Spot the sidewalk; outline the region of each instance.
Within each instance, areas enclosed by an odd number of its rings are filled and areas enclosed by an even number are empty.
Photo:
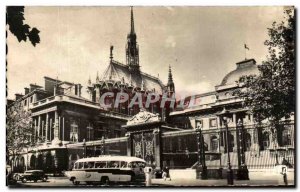
[[[234,180],[234,185],[237,186],[276,186],[281,185],[279,186],[284,186],[283,177],[281,174],[278,174],[270,172],[249,172],[249,176],[250,180]],[[160,179],[152,179],[152,184],[155,185],[176,186],[227,186],[227,180],[226,178],[222,179],[211,179],[205,180],[186,178],[177,178],[173,177],[171,181]],[[289,172],[288,175],[288,185],[291,186],[295,185],[294,178],[294,172]]]
[[[229,186],[227,185],[227,181],[226,179],[216,180],[206,180],[186,179],[175,179],[170,181],[168,180],[164,181],[163,179],[152,179],[152,183],[153,185],[176,186]],[[283,185],[283,182],[281,182],[277,180],[234,180],[234,186],[274,186]],[[293,181],[289,181],[289,185],[292,186],[294,182]]]

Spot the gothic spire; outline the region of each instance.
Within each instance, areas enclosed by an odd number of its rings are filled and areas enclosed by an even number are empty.
[[[133,8],[131,5],[131,32],[129,33],[134,34],[135,33],[134,28],[134,21],[133,12]]]
[[[113,59],[113,48],[114,48],[112,44],[110,47],[110,61],[114,60]]]
[[[168,81],[168,85],[172,83],[173,83],[172,73],[171,68],[171,67],[169,64],[169,68]]]
[[[137,36],[135,32],[134,26],[133,7],[131,7],[131,11],[130,26],[130,31],[127,36],[126,56],[126,64],[128,65],[130,72],[137,73],[138,75],[139,71],[139,49],[136,39],[137,41]]]
[[[169,70],[168,79],[167,87],[169,92],[173,92],[174,94],[175,90],[175,86],[173,80],[171,68],[170,64],[169,66]]]

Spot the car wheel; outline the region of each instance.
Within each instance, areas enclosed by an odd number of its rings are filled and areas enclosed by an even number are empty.
[[[22,180],[23,183],[26,183],[27,181],[26,177],[25,179],[24,177]]]

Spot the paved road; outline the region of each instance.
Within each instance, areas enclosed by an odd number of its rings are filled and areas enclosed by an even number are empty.
[[[111,184],[110,186],[100,185],[87,185],[84,183],[75,186],[65,177],[50,177],[47,182],[36,182],[38,183],[31,182],[23,183],[19,181],[15,187],[84,187],[82,188],[91,187],[143,187],[146,185],[143,183],[135,183]],[[190,179],[174,178],[170,181],[165,181],[162,179],[152,179],[153,187],[162,187],[167,186],[165,187],[176,186],[227,186],[227,179],[213,180],[202,180]],[[250,173],[250,180],[234,180],[234,186],[265,186],[284,185],[283,181],[282,176],[278,174],[277,175],[266,173],[259,172],[255,173]],[[288,177],[288,182],[289,186],[294,186],[294,179],[293,181],[294,175],[290,173]]]

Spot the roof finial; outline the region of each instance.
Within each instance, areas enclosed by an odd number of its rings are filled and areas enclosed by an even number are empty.
[[[88,83],[88,85],[91,85],[91,76],[89,76]]]
[[[134,28],[134,23],[133,10],[133,6],[131,6],[131,34],[135,33]]]
[[[96,83],[100,82],[99,81],[99,77],[98,72],[97,70]]]
[[[110,47],[110,59],[111,63],[113,59],[113,48],[114,48],[112,44]]]

